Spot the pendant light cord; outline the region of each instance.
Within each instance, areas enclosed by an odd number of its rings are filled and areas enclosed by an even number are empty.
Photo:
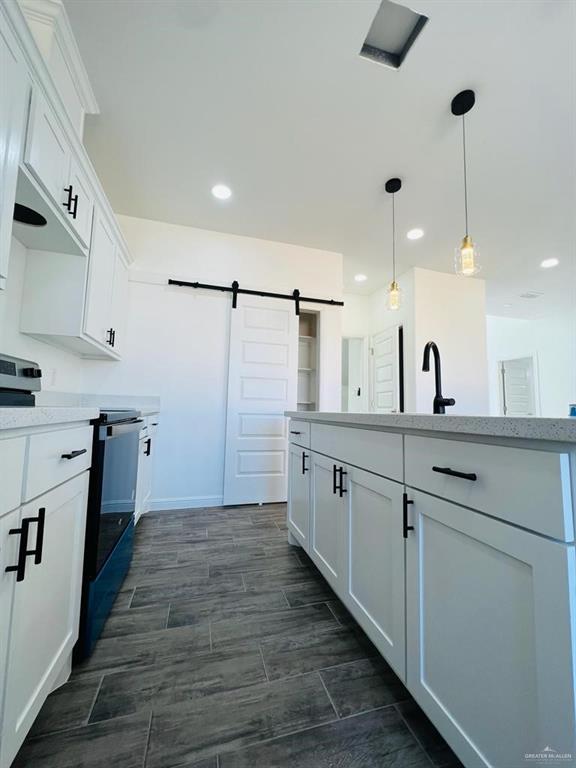
[[[463,166],[464,188],[464,196],[465,218],[465,233],[467,237],[469,232],[468,227],[468,208],[467,185],[467,173],[466,150],[466,142],[465,119],[465,115],[462,115],[462,127],[463,149]]]
[[[396,273],[395,250],[395,204],[394,202],[395,198],[395,194],[392,194],[392,233],[393,237],[392,248],[393,272],[393,282],[397,281],[396,280]]]

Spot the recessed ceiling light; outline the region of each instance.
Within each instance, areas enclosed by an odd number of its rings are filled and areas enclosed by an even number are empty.
[[[365,274],[359,273],[354,276],[354,280],[357,282],[363,282],[367,280],[367,276]]]
[[[540,265],[542,268],[546,269],[556,267],[559,263],[559,259],[554,257],[550,258],[548,258],[543,260]]]
[[[232,195],[231,188],[224,184],[217,184],[212,187],[211,192],[214,197],[219,200],[228,200]]]
[[[409,230],[406,235],[408,239],[413,240],[417,240],[423,237],[424,233],[423,229],[418,228],[414,228],[414,229]]]

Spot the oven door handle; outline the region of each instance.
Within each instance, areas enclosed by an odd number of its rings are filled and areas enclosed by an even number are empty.
[[[138,419],[131,422],[122,424],[110,425],[106,426],[106,436],[111,438],[132,432],[139,432],[144,421],[143,419]]]

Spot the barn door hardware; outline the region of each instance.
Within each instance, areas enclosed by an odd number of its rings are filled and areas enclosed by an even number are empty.
[[[323,299],[311,297],[305,297],[300,295],[300,291],[296,289],[290,294],[286,294],[271,292],[246,289],[239,288],[239,281],[233,281],[232,286],[208,284],[171,279],[169,279],[167,284],[183,287],[188,287],[198,289],[213,290],[232,293],[232,307],[237,308],[237,298],[239,294],[273,298],[294,301],[296,315],[300,315],[300,305],[302,302],[319,304],[333,306],[344,306],[344,302],[331,299]]]

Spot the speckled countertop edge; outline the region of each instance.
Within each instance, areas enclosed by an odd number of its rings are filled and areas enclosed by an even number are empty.
[[[99,409],[94,407],[76,407],[58,406],[48,407],[37,406],[33,407],[0,407],[0,431],[30,427],[55,425],[76,422],[87,422],[99,416]]]
[[[336,423],[351,426],[355,425],[386,428],[399,430],[437,432],[442,433],[479,435],[483,436],[576,443],[576,418],[553,419],[549,418],[522,418],[475,416],[460,416],[417,414],[384,414],[362,413],[314,412],[302,412],[286,411],[285,416],[305,421]]]

